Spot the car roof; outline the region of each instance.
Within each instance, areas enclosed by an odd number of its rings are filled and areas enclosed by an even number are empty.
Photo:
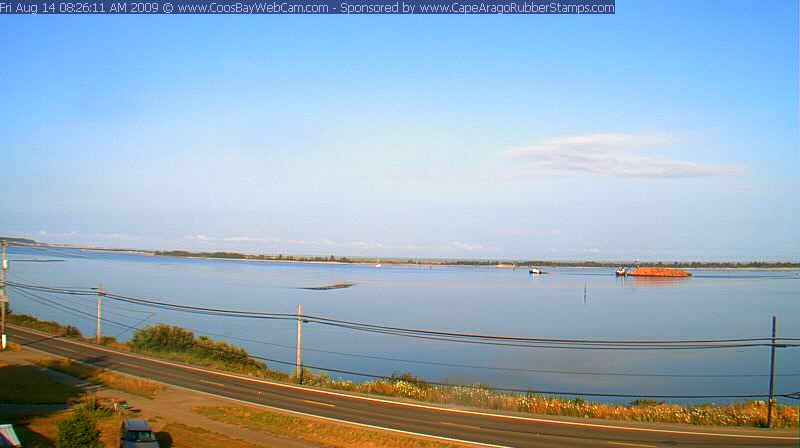
[[[139,419],[129,419],[124,422],[124,425],[127,430],[138,431],[150,431],[151,429],[149,425],[145,420]]]

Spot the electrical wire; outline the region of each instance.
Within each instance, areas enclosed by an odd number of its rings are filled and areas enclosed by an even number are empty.
[[[610,376],[635,377],[702,378],[760,377],[769,376],[764,374],[661,374],[647,373],[643,374],[612,372],[584,372],[553,370],[511,368],[458,364],[414,360],[368,355],[364,355],[349,353],[316,349],[306,346],[306,351],[369,359],[373,359],[414,364],[487,370],[532,373],[569,375]],[[227,334],[223,335],[199,330],[188,329],[199,333],[259,344],[293,349],[296,347],[233,336]],[[122,308],[131,312],[147,313],[149,315],[130,327],[125,329],[122,333],[140,328],[140,324],[148,320],[156,314],[143,311]],[[777,374],[782,377],[800,376],[800,374]],[[92,314],[81,313],[93,318]],[[112,312],[111,314],[122,315]]]
[[[699,344],[759,341],[769,341],[773,339],[768,337],[756,338],[721,339],[691,340],[600,340],[578,339],[529,338],[505,336],[447,332],[414,329],[376,325],[360,322],[354,322],[309,315],[299,316],[293,313],[272,313],[225,309],[189,306],[149,300],[107,292],[102,295],[112,298],[173,309],[184,309],[209,313],[229,314],[238,317],[281,317],[291,321],[300,317],[305,321],[323,324],[336,324],[345,328],[362,329],[376,329],[394,332],[470,338],[518,341],[531,341],[551,343],[613,344],[632,344],[639,345],[650,344],[654,345],[667,344]],[[88,290],[56,288],[37,285],[25,285],[8,282],[19,287],[38,289],[71,294],[96,294],[96,292]],[[782,337],[775,340],[788,341],[800,341],[800,338],[788,338]]]
[[[17,242],[9,242],[9,245],[29,248],[47,253],[55,254],[63,256],[67,256],[76,258],[91,259],[95,257],[87,256],[81,253],[83,249],[64,247],[56,247],[48,245]]]
[[[102,292],[103,296],[121,301],[158,308],[202,314],[232,317],[283,320],[295,320],[299,318],[306,322],[353,330],[390,335],[451,342],[531,348],[550,348],[588,350],[594,349],[611,350],[681,350],[739,348],[772,346],[773,338],[753,338],[690,340],[608,340],[529,338],[468,333],[460,333],[403,328],[348,321],[310,315],[299,315],[292,313],[274,313],[201,307],[169,303],[107,292]],[[42,291],[78,295],[89,295],[99,293],[83,288],[71,289],[7,282],[14,286]],[[775,338],[774,341],[781,341],[781,347],[796,347],[800,345],[786,342],[800,340],[796,338]]]
[[[88,313],[74,308],[69,307],[57,302],[28,291],[20,290],[18,288],[11,286],[14,291],[38,303],[42,304],[47,303],[66,312],[70,312],[78,315],[82,317],[87,317],[95,321],[97,317],[95,314]],[[137,330],[140,328],[115,321],[101,316],[100,320],[119,327],[124,328],[127,330]]]
[[[712,395],[657,395],[618,393],[603,393],[530,389],[524,389],[500,387],[492,387],[481,385],[457,385],[446,383],[425,381],[425,384],[432,386],[468,388],[522,394],[536,394],[570,396],[583,396],[617,398],[647,398],[670,399],[715,399],[746,398],[760,398],[769,397],[769,394]],[[402,378],[348,370],[337,369],[314,365],[303,365],[304,368],[356,376],[393,381],[402,381]],[[15,291],[35,301],[40,300],[65,310],[95,318],[92,314],[77,310],[27,291],[21,291],[16,287],[11,286]],[[251,355],[244,355],[250,358],[262,361],[294,366],[295,363],[270,358]],[[130,329],[138,330],[139,328],[106,319],[101,320]],[[772,395],[787,398],[795,398],[799,395],[797,391],[793,393],[781,393]],[[211,350],[231,354],[230,350],[219,348],[205,347]]]

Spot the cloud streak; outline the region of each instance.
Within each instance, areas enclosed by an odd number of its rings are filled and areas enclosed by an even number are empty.
[[[529,176],[542,176],[565,175],[576,173],[586,173],[625,178],[692,178],[726,176],[741,176],[747,173],[737,166],[704,164],[653,156],[652,152],[657,149],[673,145],[680,142],[679,137],[668,134],[644,134],[602,133],[571,136],[550,139],[531,145],[506,151],[504,155],[508,158],[527,161],[529,165],[526,171]]]

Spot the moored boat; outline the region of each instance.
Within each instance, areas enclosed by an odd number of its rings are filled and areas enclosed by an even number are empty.
[[[530,269],[529,267],[529,274],[541,274],[541,270],[540,269],[531,267]]]
[[[619,267],[615,272],[616,276],[625,276],[627,275],[627,271],[626,268],[622,267]]]
[[[636,267],[632,272],[626,275],[635,276],[664,277],[687,277],[692,275],[691,273],[677,269],[673,268],[642,267]]]

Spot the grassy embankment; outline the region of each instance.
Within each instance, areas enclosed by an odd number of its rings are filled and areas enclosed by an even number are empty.
[[[166,388],[162,385],[151,381],[116,373],[106,369],[102,369],[69,360],[61,359],[48,359],[46,360],[36,361],[38,365],[70,375],[79,378],[83,379],[93,384],[102,385],[109,388],[124,391],[148,398],[153,398],[162,392]]]
[[[301,382],[305,385],[452,405],[461,405],[502,411],[634,421],[729,426],[747,426],[760,427],[765,425],[767,406],[763,401],[747,401],[724,405],[709,404],[688,406],[643,400],[635,400],[628,405],[595,403],[578,398],[572,400],[541,395],[532,392],[527,394],[514,394],[495,391],[484,385],[433,385],[406,373],[359,383],[329,378],[327,374],[304,369]],[[222,342],[217,342],[202,336],[197,339],[191,331],[161,324],[137,330],[125,349],[160,357],[258,377],[285,381],[294,379],[285,373],[269,369],[263,362],[250,358],[245,350]],[[799,408],[778,404],[773,409],[773,426],[778,427],[798,427]],[[76,338],[74,329],[69,331],[55,322],[38,322],[35,327],[57,334],[68,334]],[[34,318],[13,316],[11,321],[15,323],[36,321]],[[108,344],[118,346],[123,345],[109,339]]]
[[[137,395],[152,398],[164,390],[164,386],[154,382],[130,376],[120,374],[107,369],[103,369],[64,359],[47,359],[36,362],[40,366],[61,372],[87,381],[94,384],[103,385],[110,388],[125,391]],[[13,314],[9,314],[7,320],[11,323],[37,329],[52,334],[88,342],[91,342],[83,337],[77,327],[65,326],[53,321],[41,321],[32,316]],[[128,349],[127,345],[118,343],[114,338],[103,338],[102,342],[106,345],[118,349]]]
[[[194,427],[176,423],[167,423],[156,434],[162,448],[179,447],[232,448],[254,448],[253,444],[245,441],[198,427]],[[18,416],[11,419],[20,438],[23,446],[35,448],[54,447],[56,442],[58,431],[57,423],[68,418],[72,413],[77,411],[77,407],[71,411],[62,413],[55,418],[48,416]],[[119,445],[119,427],[124,417],[114,414],[107,409],[100,408],[91,412],[92,417],[95,422],[100,433],[100,439],[105,447],[115,447]]]
[[[194,412],[220,422],[238,425],[249,429],[295,440],[303,440],[334,448],[359,447],[384,448],[453,448],[461,446],[437,441],[415,439],[410,437],[318,421],[290,416],[271,413],[242,406],[199,407]]]
[[[0,404],[64,404],[72,407],[65,411],[39,411],[33,414],[4,415],[1,421],[14,424],[15,430],[24,446],[34,448],[54,447],[58,432],[58,423],[67,419],[75,412],[88,413],[100,432],[100,438],[106,447],[119,446],[118,434],[120,423],[124,417],[101,405],[101,401],[89,400],[75,387],[55,381],[36,367],[0,363],[0,384],[7,386],[0,388]],[[197,412],[215,420],[259,430],[274,435],[317,442],[330,447],[351,447],[356,446],[414,448],[450,448],[452,445],[387,434],[381,432],[354,428],[264,412],[248,414],[246,408],[236,408],[210,408]],[[202,428],[178,423],[166,418],[137,415],[153,422],[161,421],[163,425],[156,434],[163,448],[193,446],[208,448],[251,448],[257,446],[252,443]],[[250,418],[252,423],[246,424],[236,419]],[[147,407],[137,411],[149,414]],[[230,414],[230,419],[220,417]]]
[[[75,387],[53,380],[36,367],[30,366],[10,365],[0,361],[0,404],[61,404],[73,406],[72,410],[54,414],[43,413],[8,415],[3,416],[2,421],[12,423],[24,447],[54,447],[57,436],[57,423],[69,417],[74,410],[90,406],[81,392]],[[211,448],[245,448],[254,446],[244,441],[195,427],[174,423],[167,423],[158,434],[162,447],[179,446],[201,446]],[[90,412],[101,433],[101,439],[107,447],[117,446],[119,426],[123,417],[113,413],[108,409],[94,406]],[[99,369],[92,369],[80,364],[73,363],[69,367],[56,369],[71,375],[83,378],[93,379]],[[111,388],[120,390],[118,382],[103,383]],[[53,367],[48,363],[42,364]]]

